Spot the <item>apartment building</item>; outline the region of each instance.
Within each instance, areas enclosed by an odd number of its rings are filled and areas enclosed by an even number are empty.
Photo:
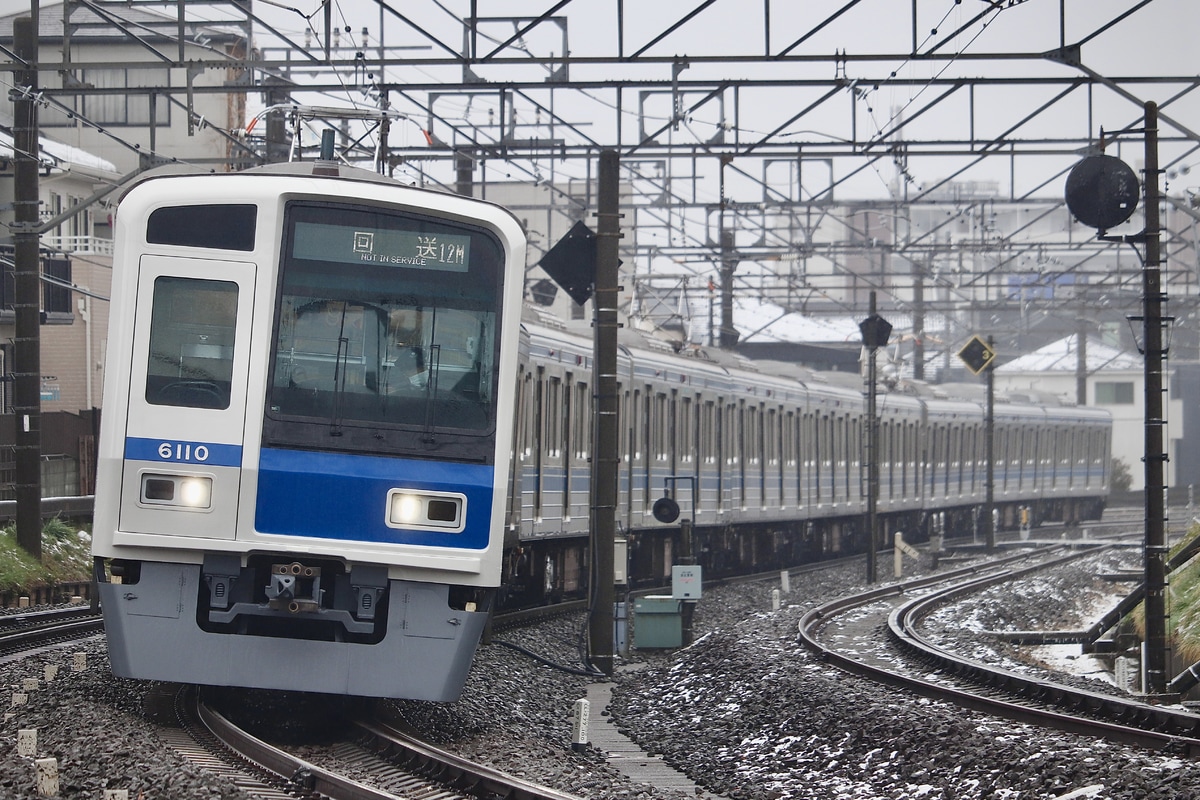
[[[140,170],[175,160],[221,169],[246,148],[232,132],[245,126],[245,93],[225,91],[230,83],[244,79],[239,63],[248,50],[249,22],[236,19],[237,5],[228,4],[235,16],[226,24],[190,24],[141,4],[83,5],[70,1],[39,7],[37,46],[39,69],[39,198],[41,220],[54,223],[40,237],[42,279],[40,345],[44,496],[72,495],[91,491],[91,410],[102,406],[112,266],[111,215],[123,183]],[[12,239],[7,226],[13,219],[13,98],[22,96],[13,71],[13,22],[27,12],[0,18],[0,59],[7,62],[0,72],[0,278],[0,377],[12,375],[14,333]],[[0,447],[0,499],[7,499],[14,466],[8,448]],[[0,379],[0,421],[11,407],[12,382]],[[186,65],[199,60],[229,62],[229,68],[205,69]],[[5,423],[0,445],[12,439]],[[63,88],[80,87],[80,94],[61,93]],[[73,419],[80,435],[68,435]]]
[[[39,89],[54,90],[75,86],[90,90],[76,94],[46,94],[39,108],[40,152],[39,203],[42,220],[63,219],[41,236],[43,284],[41,346],[42,410],[74,412],[101,406],[111,270],[111,214],[123,182],[140,169],[174,159],[222,169],[241,146],[228,132],[244,124],[244,93],[220,91],[243,74],[236,63],[246,52],[249,28],[234,19],[223,25],[180,24],[178,19],[141,5],[81,5],[69,2],[40,6],[38,23]],[[13,326],[11,240],[5,224],[13,219],[12,134],[14,73],[0,73],[0,174],[0,372],[11,372]],[[12,50],[14,21],[27,13],[0,17],[0,46]],[[198,60],[229,59],[229,69],[205,70],[175,65]],[[11,394],[9,382],[2,382],[0,394],[6,411]],[[83,201],[106,189],[110,192],[90,204]]]

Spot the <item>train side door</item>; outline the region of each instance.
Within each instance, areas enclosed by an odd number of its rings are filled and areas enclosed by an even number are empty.
[[[254,263],[145,255],[140,262],[122,473],[120,529],[130,533],[222,539],[235,539],[245,417],[255,274]]]

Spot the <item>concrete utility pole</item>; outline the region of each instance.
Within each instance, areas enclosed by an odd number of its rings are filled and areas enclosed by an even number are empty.
[[[995,395],[994,372],[994,360],[986,366],[985,463],[985,520],[986,546],[989,551],[996,547],[996,519],[994,497],[994,402]],[[994,338],[989,334],[987,341],[988,349],[994,352]]]
[[[879,470],[878,459],[879,433],[877,406],[877,342],[865,342],[868,349],[868,375],[867,380],[868,398],[867,421],[867,467],[868,497],[867,520],[867,583],[874,584],[877,578],[878,519],[877,512],[879,489]],[[869,318],[876,318],[876,292],[872,290],[869,297]]]
[[[290,161],[291,151],[291,144],[286,127],[286,116],[281,113],[269,113],[265,118],[266,143],[266,157],[268,163],[284,163]],[[265,90],[266,106],[269,108],[289,102],[291,83],[276,77],[267,77],[263,82]]]
[[[865,388],[867,397],[866,460],[868,498],[867,509],[867,582],[874,584],[877,577],[877,549],[879,544],[877,511],[880,478],[879,465],[879,423],[877,409],[877,350],[887,345],[892,326],[876,312],[876,293],[873,289],[869,295],[869,316],[859,324],[863,345],[868,350],[868,369]]]
[[[1145,601],[1146,694],[1161,694],[1166,692],[1169,644],[1166,607],[1168,549],[1165,533],[1165,464],[1167,457],[1163,448],[1163,365],[1166,355],[1163,345],[1163,308],[1166,298],[1161,286],[1160,220],[1159,215],[1158,111],[1156,103],[1146,102],[1145,107],[1145,262],[1143,270],[1143,303],[1145,434],[1144,474],[1145,478],[1145,537],[1144,560],[1146,594]]]
[[[925,333],[925,312],[924,291],[925,287],[924,266],[915,259],[912,263],[913,285],[912,321],[913,329],[913,363],[912,367],[914,380],[921,381],[925,379],[924,371],[925,351],[924,343]]]
[[[739,334],[733,323],[733,278],[738,262],[734,250],[734,232],[727,227],[726,216],[725,168],[731,161],[730,157],[722,156],[720,163],[720,196],[718,241],[720,250],[720,268],[721,318],[718,341],[720,349],[733,349],[738,342]]]
[[[594,453],[592,467],[592,575],[589,643],[590,661],[595,668],[611,677],[614,669],[614,557],[618,467],[617,331],[618,327],[618,259],[620,232],[619,191],[619,156],[615,150],[605,150],[600,153],[598,179],[596,254],[596,271],[593,296],[595,326],[593,375],[595,412]]]
[[[1077,321],[1076,395],[1076,404],[1081,407],[1087,405],[1087,344],[1088,322],[1086,318],[1081,316]]]
[[[734,236],[732,231],[722,230],[720,234],[721,262],[720,270],[721,320],[719,331],[719,345],[721,349],[733,349],[738,342],[739,334],[733,323],[733,278],[738,262],[733,253]]]
[[[39,258],[39,153],[38,106],[34,98],[38,92],[37,59],[37,3],[32,2],[30,16],[14,20],[14,51],[19,62],[14,74],[18,94],[14,102],[14,191],[15,221],[12,227],[15,247],[14,298],[15,323],[12,409],[16,423],[14,488],[17,506],[16,523],[18,545],[36,558],[41,558],[41,475],[40,336],[41,288]]]

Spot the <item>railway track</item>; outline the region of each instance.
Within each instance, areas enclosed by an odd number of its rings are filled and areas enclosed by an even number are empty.
[[[103,619],[86,605],[71,608],[37,611],[0,615],[0,658],[9,657],[39,648],[80,639],[103,632]]]
[[[802,642],[828,662],[876,681],[1020,722],[1035,724],[1191,757],[1200,756],[1200,716],[1184,710],[1147,703],[1131,698],[1091,691],[980,662],[949,651],[922,633],[920,622],[940,606],[1094,551],[1098,544],[1065,554],[1043,555],[1018,554],[982,565],[929,576],[835,600],[813,609],[802,618],[799,628]],[[878,641],[885,631],[890,644]]]
[[[146,708],[170,706],[170,714],[157,714],[161,722],[169,715],[175,723],[158,728],[157,736],[186,759],[205,770],[228,781],[251,796],[265,800],[283,800],[299,798],[338,800],[393,800],[418,797],[433,800],[575,800],[579,798],[477,764],[423,742],[403,729],[397,721],[361,717],[352,721],[353,738],[336,746],[337,769],[324,768],[264,741],[235,724],[194,686],[158,685],[147,694]],[[103,618],[85,607],[34,611],[0,616],[0,657],[15,659],[49,646],[80,640],[103,632]]]
[[[472,762],[424,742],[399,727],[398,723],[364,716],[350,720],[353,736],[330,747],[328,751],[337,768],[324,767],[261,739],[235,723],[193,687],[179,687],[175,702],[180,728],[166,731],[166,738],[175,750],[205,769],[221,775],[251,795],[271,800],[296,797],[335,800],[403,800],[407,798],[429,798],[433,800],[576,800],[580,799]]]
[[[172,737],[179,750],[190,748],[195,752],[194,762],[217,774],[223,775],[255,797],[279,798],[286,797],[379,797],[412,796],[404,781],[418,779],[408,775],[409,763],[431,769],[435,773],[450,775],[458,766],[447,766],[423,744],[397,744],[392,733],[377,737],[370,727],[387,728],[378,721],[365,719],[356,722],[356,734],[332,749],[332,759],[323,759],[321,765],[284,753],[277,770],[251,764],[244,756],[235,754],[222,738],[210,733],[217,746],[217,754],[198,743],[182,728],[163,732],[163,737]],[[471,775],[469,764],[465,771],[429,790],[432,797],[459,797],[566,798],[562,794],[527,785],[509,785],[503,776]],[[0,644],[6,627],[12,630],[42,628],[41,622],[62,614],[58,613],[30,612],[0,618]],[[1181,744],[1181,737],[1168,728],[1151,747],[1191,753],[1190,745]],[[908,584],[892,607],[912,600],[918,593],[935,591]],[[207,729],[208,722],[220,725],[212,713],[196,711],[197,726]],[[65,612],[74,622],[87,623],[87,609],[80,607]],[[986,576],[982,567],[963,571],[962,583]],[[337,788],[338,773],[353,774],[355,779],[342,788]],[[101,629],[98,616],[82,631],[94,633]],[[393,753],[404,753],[398,764],[386,759]],[[921,613],[915,612],[913,626],[918,626]],[[1093,525],[1093,537],[1098,537],[1100,525]],[[1127,742],[1129,737],[1110,735]],[[429,776],[418,778],[429,783]],[[54,642],[52,636],[42,641]],[[327,779],[325,770],[333,774]]]

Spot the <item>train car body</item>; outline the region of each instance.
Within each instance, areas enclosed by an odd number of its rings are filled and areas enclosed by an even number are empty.
[[[652,513],[656,500],[670,494],[692,525],[692,557],[713,576],[784,567],[811,560],[861,552],[868,546],[866,438],[869,432],[862,377],[856,375],[814,372],[794,364],[759,362],[686,348],[680,354],[663,342],[624,331],[619,356],[620,467],[617,518],[620,537],[627,542],[628,574],[633,585],[659,585],[668,579],[681,543],[678,524],[659,522]],[[528,310],[526,323],[508,520],[510,551],[505,578],[517,602],[540,602],[584,591],[591,454],[592,341]],[[981,387],[898,386],[881,388],[878,397],[878,547],[887,547],[895,530],[918,542],[932,534],[980,536],[987,491],[986,406]],[[1002,398],[995,404],[992,464],[993,504],[1001,527],[1016,528],[1021,519],[1075,522],[1100,516],[1107,496],[1111,453],[1111,416],[1103,410]]]
[[[139,678],[345,694],[451,700],[459,695],[500,581],[525,251],[524,233],[513,216],[492,204],[407,187],[369,173],[317,161],[214,175],[153,174],[125,192],[116,215],[112,323],[108,347],[109,375],[99,450],[93,550],[114,674]]]

